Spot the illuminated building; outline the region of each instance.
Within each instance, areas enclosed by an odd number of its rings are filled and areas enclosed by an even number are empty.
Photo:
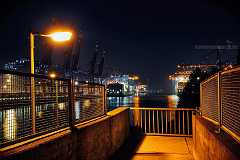
[[[67,74],[64,67],[60,65],[52,65],[50,66],[46,64],[42,63],[39,62],[41,61],[36,61],[35,69],[35,73],[40,74],[48,75],[49,71],[52,70],[53,70],[60,75],[64,75],[66,76]],[[28,73],[29,71],[29,59],[27,58],[22,58],[9,62],[4,65],[4,69],[8,70],[21,72]]]
[[[10,62],[9,62],[4,65],[4,69],[9,70],[23,72],[29,72],[29,59],[27,58],[21,58],[14,61]],[[35,68],[35,72],[38,73],[47,74],[48,72],[49,66],[44,64],[41,64],[41,63],[37,61],[36,64]]]
[[[107,96],[114,97],[120,97],[124,96],[123,90],[124,92],[123,87],[125,85],[117,83],[112,83],[114,84],[108,84],[107,87]]]
[[[146,95],[148,93],[148,89],[147,85],[143,84],[140,84],[136,85],[136,93],[137,97],[139,95]]]
[[[122,75],[111,75],[111,76],[106,78],[103,80],[103,84],[106,85],[109,92],[111,91],[113,92],[114,85],[112,87],[112,84],[119,84],[122,86],[122,90],[116,90],[117,93],[117,91],[125,96],[132,95],[136,94],[136,88],[139,78],[140,77],[133,75],[135,76],[131,76],[129,75],[126,74]],[[117,88],[119,88],[118,86]]]
[[[171,80],[172,81],[173,91],[174,94],[182,92],[186,84],[189,80],[189,78],[192,73],[196,68],[200,68],[202,71],[206,71],[207,72],[212,69],[217,67],[216,65],[212,64],[180,64],[182,65],[177,65],[177,68],[175,73],[171,75],[169,75],[169,80]]]
[[[26,72],[29,68],[28,63],[29,65],[29,59],[25,58],[20,58],[22,59],[18,59],[14,61],[8,63],[4,65],[4,69],[9,70],[15,71],[19,71]]]

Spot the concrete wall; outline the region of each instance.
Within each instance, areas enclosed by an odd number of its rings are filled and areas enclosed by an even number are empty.
[[[220,133],[216,133],[216,126],[199,116],[194,114],[193,119],[193,155],[195,160],[235,160],[240,159],[240,147],[238,143],[227,134],[223,131]]]
[[[10,148],[4,150],[0,150],[0,157],[8,159],[32,159],[41,160],[39,159],[48,160],[54,159],[73,160],[104,160],[109,158],[122,145],[129,134],[130,124],[129,113],[129,109],[123,107],[114,110],[110,112],[105,116],[83,124],[77,125],[73,131],[68,128],[61,131],[57,133],[52,134],[48,136],[29,143],[22,145]]]

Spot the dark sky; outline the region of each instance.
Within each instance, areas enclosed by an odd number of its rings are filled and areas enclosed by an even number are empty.
[[[202,55],[206,51],[195,51],[194,45],[212,45],[218,43],[225,43],[226,39],[238,44],[240,39],[240,30],[238,6],[235,1],[227,0],[165,0],[153,1],[149,0],[145,1],[135,0],[120,1],[116,0],[106,1],[102,0],[72,1],[48,1],[42,0],[38,1],[11,2],[1,6],[1,26],[0,26],[2,38],[0,39],[1,51],[1,63],[14,59],[18,57],[27,56],[28,50],[28,35],[30,31],[38,31],[42,32],[53,23],[53,21],[73,27],[78,32],[82,32],[84,36],[84,44],[81,54],[81,62],[82,66],[86,66],[92,54],[95,40],[99,40],[102,46],[109,51],[107,58],[106,66],[112,66],[119,69],[124,72],[139,74],[143,79],[148,79],[152,86],[150,87],[167,89],[169,85],[168,75],[174,72],[176,64],[183,63],[200,63]]]

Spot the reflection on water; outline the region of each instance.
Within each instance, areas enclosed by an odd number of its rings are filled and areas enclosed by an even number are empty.
[[[3,122],[3,135],[6,140],[14,140],[16,138],[17,128],[16,113],[14,109],[8,109],[10,110],[6,110],[6,111],[3,117],[4,117]]]
[[[33,129],[33,125],[32,108],[28,105],[19,104],[15,104],[15,106],[11,106],[9,105],[8,107],[4,108],[6,106],[1,106],[0,115],[1,115],[0,120],[0,143],[4,143],[10,141],[42,132],[62,126],[64,126],[69,123],[68,122],[66,106],[67,105],[66,101],[58,104],[54,103],[44,104],[37,104],[36,107],[35,114],[36,112],[35,123],[35,130]],[[10,108],[12,109],[7,109]]]
[[[108,98],[107,102],[107,106],[108,110],[112,110],[120,106],[129,106],[133,104],[133,98],[135,97],[131,96],[127,96],[129,97],[108,97],[107,100]]]
[[[179,98],[177,95],[169,95],[168,97],[167,95],[168,103],[168,107],[171,108],[176,108],[178,104]]]
[[[83,101],[83,108],[87,108],[86,109],[90,107],[91,103],[89,99],[87,99]]]
[[[80,101],[75,101],[75,117],[76,119],[80,119]]]
[[[0,143],[5,143],[17,139],[28,136],[33,135],[33,125],[32,110],[30,105],[16,104],[13,106],[0,106]],[[41,133],[49,130],[68,126],[68,119],[69,121],[68,114],[68,102],[66,101],[57,102],[59,103],[52,102],[46,103],[39,102],[36,106],[36,116],[35,120],[36,124],[35,129],[36,127],[35,133]],[[79,120],[79,121],[91,118],[92,117],[96,117],[96,115],[103,114],[104,108],[102,107],[103,101],[101,98],[97,99],[98,98],[93,98],[89,99],[80,99],[74,102],[74,109],[75,113],[74,116],[75,120]]]
[[[61,110],[65,110],[66,108],[66,107],[65,103],[58,103],[58,109]]]
[[[108,110],[112,110],[120,106],[137,107],[150,107],[148,108],[155,107],[160,108],[177,107],[178,101],[179,99],[177,95],[169,95],[165,96],[147,96],[141,97],[137,96],[119,97],[108,97],[107,105],[108,109]]]

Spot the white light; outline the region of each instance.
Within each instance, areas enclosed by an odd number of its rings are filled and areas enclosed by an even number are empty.
[[[56,32],[49,35],[54,41],[56,41],[61,42],[70,40],[72,35],[72,33],[70,32]]]

